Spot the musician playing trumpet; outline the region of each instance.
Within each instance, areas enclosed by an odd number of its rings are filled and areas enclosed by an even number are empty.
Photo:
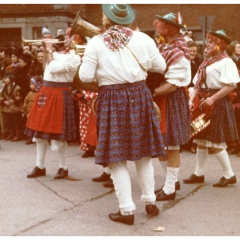
[[[236,84],[240,81],[237,68],[234,62],[227,54],[225,50],[231,41],[226,34],[224,30],[218,30],[218,31],[208,33],[205,51],[205,58],[193,80],[194,86],[194,90],[189,102],[190,109],[193,108],[197,98],[202,98],[202,103],[198,106],[204,110],[212,108],[212,112],[210,116],[210,125],[203,131],[197,134],[194,141],[197,145],[197,159],[195,172],[188,178],[183,180],[185,184],[204,183],[205,178],[204,173],[207,157],[208,159],[208,148],[212,148],[223,170],[223,175],[219,181],[212,186],[215,187],[225,187],[231,184],[235,184],[237,181],[232,169],[227,151],[226,152],[227,142],[233,142],[239,139],[231,97],[231,92],[236,88]]]
[[[81,62],[80,56],[79,56],[73,51],[65,54],[56,52],[53,52],[53,41],[49,38],[41,40],[43,41],[44,55],[45,60],[44,67],[43,85],[37,95],[31,109],[26,126],[25,134],[32,138],[36,143],[37,155],[36,166],[31,173],[26,176],[29,178],[33,178],[47,175],[46,174],[45,161],[45,156],[49,140],[51,144],[51,150],[57,151],[59,159],[59,169],[54,179],[61,179],[68,176],[68,169],[65,160],[65,149],[67,146],[67,141],[72,141],[76,139],[75,122],[75,117],[73,100],[71,94],[71,90],[72,82]]]

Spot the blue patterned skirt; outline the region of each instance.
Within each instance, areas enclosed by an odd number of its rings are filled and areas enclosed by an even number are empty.
[[[190,138],[191,128],[191,124],[189,106],[189,101],[185,91],[183,87],[179,88],[176,88],[178,89],[174,92],[167,95],[166,109],[167,107],[166,114],[166,135],[164,135],[165,145],[168,146],[176,146],[185,144],[189,142]]]
[[[70,89],[72,84],[73,83],[60,83],[45,81],[43,81],[43,87],[39,91],[33,104],[30,112],[31,116],[33,122],[38,121],[40,127],[43,121],[46,125],[46,118],[50,115],[55,114],[56,118],[59,117],[59,113],[56,109],[62,108],[61,110],[62,114],[60,115],[62,124],[60,127],[61,129],[61,133],[54,133],[50,131],[39,131],[35,129],[27,126],[24,133],[30,137],[34,137],[48,140],[52,139],[62,141],[72,141],[76,139],[76,130],[75,119],[74,104]],[[35,116],[34,111],[46,116],[41,120]],[[51,101],[48,101],[48,96],[51,96]],[[46,103],[47,108],[43,108],[43,105]],[[59,102],[63,103],[61,107]],[[58,124],[56,119],[55,125]],[[59,97],[59,89],[61,93]]]
[[[232,106],[232,102],[226,97],[220,99],[215,102],[214,109],[211,115],[211,123],[206,129],[195,136],[194,139],[205,139],[213,143],[222,143],[227,142],[225,143],[232,142],[238,140],[238,132],[235,117],[234,110]],[[203,89],[200,90],[203,91]]]
[[[100,165],[107,166],[108,163],[128,160],[135,161],[147,156],[152,157],[158,157],[166,154],[162,136],[159,126],[156,109],[154,107],[151,93],[146,84],[145,81],[138,81],[140,82],[132,83],[111,85],[101,86],[97,102],[97,121],[98,143],[96,151],[96,158],[95,163]]]

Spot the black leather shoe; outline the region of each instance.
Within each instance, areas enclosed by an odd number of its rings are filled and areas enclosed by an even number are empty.
[[[110,179],[110,175],[105,172],[103,173],[102,174],[102,175],[98,177],[92,178],[92,181],[97,182],[105,182],[109,180]]]
[[[112,179],[111,178],[105,183],[103,183],[103,186],[107,188],[114,188],[114,185]]]
[[[239,147],[237,147],[230,149],[228,152],[228,154],[237,154],[239,151]]]
[[[225,187],[230,184],[234,184],[238,182],[237,181],[236,176],[234,176],[229,179],[227,179],[224,177],[221,178],[220,181],[214,184],[213,183],[213,187]]]
[[[129,225],[133,225],[134,223],[134,215],[122,215],[120,211],[117,213],[113,213],[109,214],[109,217],[112,221],[117,222],[123,223]]]
[[[194,174],[192,174],[188,179],[184,179],[183,182],[187,184],[202,183],[204,183],[204,175],[202,176],[197,176]]]
[[[180,190],[180,182],[178,181],[176,182],[175,183],[175,191]],[[158,190],[154,191],[155,195],[156,194],[162,190],[164,186],[163,186]]]
[[[25,143],[26,145],[33,144],[35,143],[32,141],[32,138],[29,138],[27,142]]]
[[[63,168],[59,168],[59,169],[54,179],[62,179],[68,176],[68,170],[64,170]]]
[[[176,192],[170,193],[172,194],[167,194],[162,190],[156,194],[156,201],[161,201],[174,200],[176,196]]]
[[[46,174],[46,168],[42,169],[41,169],[36,166],[31,173],[27,175],[27,178],[33,178],[43,176],[47,175]]]
[[[148,216],[149,214],[150,218],[151,216],[155,216],[159,215],[159,211],[160,212],[157,206],[155,205],[149,204],[151,205],[146,205],[145,208],[146,211]]]
[[[176,182],[175,183],[175,191],[181,190],[180,189],[180,182],[178,181]]]
[[[82,158],[95,157],[94,150],[89,150],[85,152],[82,156]]]

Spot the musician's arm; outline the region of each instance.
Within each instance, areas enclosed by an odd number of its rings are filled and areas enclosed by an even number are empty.
[[[199,91],[197,88],[195,89],[194,89],[189,100],[189,109],[191,110],[192,109],[195,98],[196,98]]]
[[[206,104],[210,106],[218,100],[226,96],[236,88],[236,85],[226,85],[217,92],[210,97],[208,97],[205,101],[204,100],[202,104]]]
[[[153,96],[161,96],[170,94],[172,92],[176,91],[177,87],[177,86],[167,82],[157,88],[155,90]]]
[[[49,64],[53,59],[53,57],[52,53],[51,53],[48,51],[52,51],[52,46],[53,44],[51,39],[43,39],[43,46],[44,50],[43,48],[44,52],[43,50],[44,54],[44,62],[43,66],[45,67],[46,63],[48,63]]]

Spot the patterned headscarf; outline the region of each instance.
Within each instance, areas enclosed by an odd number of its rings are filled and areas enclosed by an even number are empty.
[[[230,58],[228,54],[225,52],[219,52],[218,54],[210,58],[206,58],[199,67],[198,72],[198,78],[195,84],[194,89],[199,89],[201,87],[202,83],[204,83],[206,79],[206,67],[225,58]]]
[[[106,46],[112,51],[118,51],[119,49],[120,48],[124,48],[126,44],[127,45],[131,38],[133,34],[133,31],[130,29],[126,27],[118,25],[114,25],[106,30],[101,36],[102,36],[102,39]]]
[[[161,45],[163,44],[158,45],[160,52],[165,60],[167,64],[167,67],[165,72],[167,72],[168,68],[174,63],[183,57],[184,57],[189,60],[190,60],[190,56],[189,49],[187,43],[183,37],[184,36],[179,36],[178,38],[174,39],[171,43],[166,45]]]

